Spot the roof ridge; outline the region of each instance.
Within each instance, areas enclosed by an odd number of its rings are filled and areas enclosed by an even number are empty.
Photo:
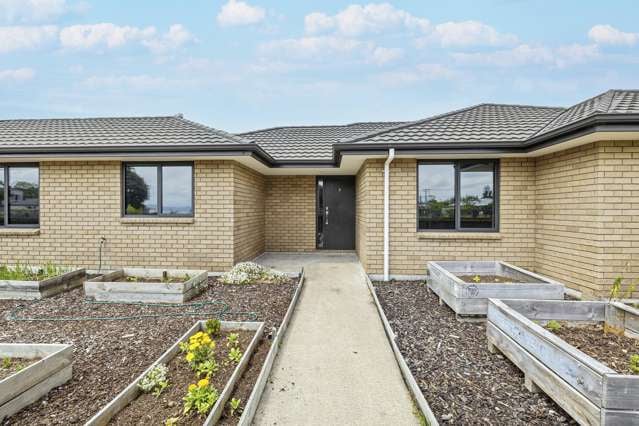
[[[484,103],[477,105],[480,106],[489,106],[487,105],[496,106],[521,107],[526,108],[549,109],[560,109],[564,110],[568,109],[566,107],[558,106],[542,106],[538,105],[520,104],[495,103],[489,103]]]
[[[312,125],[288,125],[276,126],[236,133],[236,135],[246,135],[265,132],[274,130],[287,129],[308,129],[331,128],[344,128],[357,125],[366,124],[375,124],[398,123],[406,123],[406,121],[398,120],[392,120],[388,121],[360,121],[343,124]]]
[[[36,122],[43,121],[61,121],[84,120],[112,120],[135,119],[162,119],[177,118],[177,115],[162,115],[154,116],[147,115],[143,116],[114,116],[106,117],[108,116],[92,117],[78,117],[56,118],[26,118],[4,119],[0,119],[0,122],[9,122],[32,121]]]
[[[179,115],[173,116],[173,118],[202,129],[213,132],[220,136],[227,138],[234,141],[244,143],[255,144],[255,142],[251,140],[245,139],[237,135],[202,124],[185,118],[180,114]]]
[[[339,143],[351,143],[394,131],[431,121],[437,119],[450,116],[467,111],[486,105],[488,104],[485,103],[478,104],[463,108],[432,116],[422,119],[406,122],[399,125],[390,127],[386,129],[377,130],[352,138],[348,138],[340,140]]]

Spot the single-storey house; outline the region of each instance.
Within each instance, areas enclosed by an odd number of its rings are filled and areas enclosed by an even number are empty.
[[[588,295],[605,296],[615,276],[639,277],[639,91],[612,90],[568,108],[483,104],[416,121],[359,123],[334,126],[280,127],[233,135],[175,116],[153,117],[21,120],[0,120],[0,263],[52,263],[98,268],[129,266],[203,268],[216,273],[267,251],[356,250],[367,273],[387,278],[424,275],[428,260],[501,259],[552,277]]]

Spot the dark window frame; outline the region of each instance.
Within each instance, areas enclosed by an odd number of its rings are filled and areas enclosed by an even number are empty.
[[[195,167],[194,162],[123,162],[121,168],[121,216],[127,218],[156,218],[160,217],[195,218]],[[149,167],[156,167],[157,171],[157,192],[156,197],[158,214],[126,214],[126,167],[142,167],[144,166]],[[191,167],[191,193],[192,213],[188,214],[162,214],[163,206],[162,166],[187,166]]]
[[[0,229],[15,228],[21,228],[36,229],[40,227],[40,194],[41,184],[40,167],[39,163],[0,163],[0,169],[2,169],[4,184],[3,193],[4,191],[4,203],[3,208],[4,218],[0,225]],[[13,168],[38,168],[38,224],[9,224],[9,169]]]
[[[499,210],[500,210],[500,159],[464,159],[462,160],[421,160],[417,162],[416,169],[416,206],[415,210],[416,216],[416,228],[417,232],[436,233],[459,233],[470,232],[495,233],[499,232],[500,220]],[[451,229],[436,229],[420,228],[419,213],[419,169],[421,165],[446,165],[444,164],[453,165],[454,169],[454,184],[455,224],[455,228]],[[464,165],[477,163],[480,162],[493,163],[493,201],[494,205],[493,226],[489,228],[461,228],[461,199],[460,195],[461,189],[461,170]]]

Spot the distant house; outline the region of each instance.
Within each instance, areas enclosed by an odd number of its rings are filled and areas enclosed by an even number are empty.
[[[483,104],[412,122],[377,122],[330,126],[279,127],[232,135],[185,119],[181,116],[0,121],[0,255],[3,262],[55,262],[96,268],[100,237],[107,238],[102,257],[105,266],[186,267],[221,271],[266,251],[356,250],[367,273],[384,277],[416,277],[424,275],[427,260],[500,259],[543,273],[587,294],[603,296],[615,276],[639,277],[639,91],[612,90],[568,108]],[[15,185],[18,175],[37,190],[27,198]]]

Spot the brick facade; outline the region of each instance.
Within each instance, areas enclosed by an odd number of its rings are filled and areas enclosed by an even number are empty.
[[[6,235],[11,232],[20,233],[9,229],[0,231],[0,258],[4,262],[34,264],[48,262],[92,268],[98,268],[98,245],[100,237],[104,236],[106,240],[102,256],[103,267],[168,267],[201,268],[213,271],[225,271],[236,261],[249,259],[263,250],[264,243],[263,220],[263,177],[232,162],[220,161],[196,161],[194,165],[195,181],[195,218],[138,218],[121,218],[121,162],[40,162],[40,226],[38,235]]]
[[[284,252],[291,251],[307,252],[315,250],[316,246],[315,232],[316,228],[315,219],[315,192],[316,176],[267,176],[266,215],[266,251]]]

